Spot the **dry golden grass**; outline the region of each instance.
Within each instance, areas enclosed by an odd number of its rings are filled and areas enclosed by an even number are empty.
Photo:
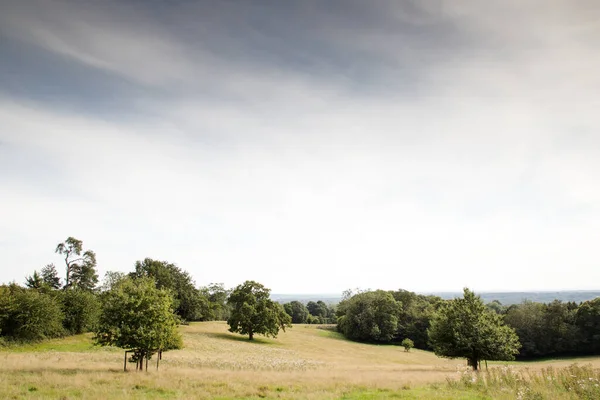
[[[296,325],[275,339],[256,338],[252,343],[242,336],[229,333],[225,322],[195,323],[182,327],[185,349],[165,353],[158,372],[153,367],[146,373],[122,372],[123,352],[117,349],[90,348],[87,344],[90,340],[89,336],[68,339],[76,351],[64,351],[69,347],[58,341],[37,348],[33,346],[0,352],[0,398],[102,399],[121,398],[275,398],[314,399],[355,398],[386,397],[402,392],[409,398],[431,398],[432,392],[426,392],[423,397],[409,388],[415,388],[431,382],[439,382],[456,375],[457,366],[465,366],[463,361],[441,359],[428,352],[414,350],[408,353],[400,346],[381,346],[355,343],[344,340],[337,333],[318,329],[313,326]],[[529,368],[545,368],[549,363],[530,363]],[[600,365],[599,359],[586,359],[586,363]],[[573,364],[572,360],[552,364]]]

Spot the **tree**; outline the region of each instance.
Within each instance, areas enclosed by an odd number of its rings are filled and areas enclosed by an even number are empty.
[[[309,301],[306,306],[309,312],[312,316],[326,318],[328,315],[328,308],[326,304],[321,300],[320,300],[316,302],[312,301]]]
[[[292,323],[301,324],[306,323],[308,318],[309,314],[307,307],[302,303],[298,301],[293,301],[283,305],[286,312],[291,318]]]
[[[176,314],[186,321],[195,321],[200,320],[210,314],[210,308],[207,300],[196,287],[190,275],[173,264],[166,261],[159,261],[147,258],[142,261],[137,261],[135,265],[135,271],[129,275],[134,278],[147,277],[154,279],[157,289],[166,289],[172,291],[175,301],[174,305]]]
[[[255,334],[261,334],[267,336],[276,337],[280,329],[285,330],[285,328],[291,326],[291,318],[287,314],[279,303],[273,302],[270,298],[270,289],[265,288],[263,285],[254,281],[247,281],[233,289],[228,298],[228,304],[231,308],[231,314],[227,321],[230,327],[229,331],[249,336],[249,340],[253,340]]]
[[[169,291],[156,288],[154,280],[147,278],[139,278],[137,279],[123,279],[110,290],[102,293],[102,306],[99,320],[95,335],[95,341],[102,346],[114,346],[133,351],[132,360],[136,362],[139,369],[143,369],[143,360],[151,358],[153,354],[166,350],[182,347],[181,337],[177,330],[177,317],[173,311],[173,299]]]
[[[64,288],[67,289],[75,286],[83,290],[90,290],[94,289],[98,281],[98,276],[96,273],[96,256],[94,252],[90,250],[83,251],[83,242],[73,237],[69,237],[66,241],[57,245],[55,252],[64,256],[65,265],[66,267],[65,284]]]
[[[91,331],[95,328],[98,320],[100,304],[96,295],[90,291],[78,289],[74,289],[60,292],[61,307],[64,315],[63,326],[70,334],[79,334]]]
[[[27,277],[26,276],[26,281],[25,283],[28,288],[35,289],[40,289],[43,287],[44,283],[42,278],[38,272],[34,271],[32,275]]]
[[[576,313],[576,323],[581,333],[581,350],[586,354],[600,354],[600,297],[592,300],[584,302],[580,305]]]
[[[15,284],[7,286],[0,286],[0,335],[16,341],[35,341],[62,336],[64,332],[62,324],[63,316],[58,303],[53,296],[38,290],[22,288]]]
[[[346,300],[342,301],[338,307],[338,313],[342,313],[338,321],[338,330],[343,333],[346,337],[353,340],[364,341],[389,342],[395,337],[398,325],[398,315],[400,311],[401,304],[395,300],[391,293],[383,290],[372,291],[359,293]]]
[[[409,352],[413,347],[414,349],[414,343],[411,339],[407,338],[405,338],[401,343],[401,344],[404,348],[406,352]]]
[[[202,316],[204,320],[209,320],[226,321],[229,316],[229,308],[227,304],[227,299],[229,295],[229,291],[225,289],[223,283],[212,283],[207,286],[200,288],[200,293],[208,300],[210,312],[206,315]]]
[[[44,283],[49,287],[56,290],[61,288],[61,281],[59,277],[55,266],[52,263],[47,265],[41,269],[41,276]]]
[[[442,306],[431,322],[429,333],[430,342],[436,355],[449,358],[465,357],[474,370],[478,369],[479,360],[513,360],[520,347],[518,337],[513,329],[503,324],[502,317],[486,308],[481,298],[465,287],[463,297],[449,301]]]

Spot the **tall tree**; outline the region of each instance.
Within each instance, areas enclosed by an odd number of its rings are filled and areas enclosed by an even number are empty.
[[[520,344],[514,329],[504,325],[502,317],[486,308],[482,300],[471,291],[465,287],[463,297],[449,301],[442,306],[431,322],[429,333],[430,342],[437,356],[450,358],[465,357],[474,370],[478,369],[479,360],[513,360],[515,355],[519,352]]]
[[[51,263],[45,266],[41,270],[41,276],[45,284],[49,287],[53,289],[60,289],[61,285],[61,281],[58,275],[55,265]]]
[[[302,324],[306,323],[308,318],[309,314],[307,307],[302,303],[298,301],[292,301],[283,305],[286,312],[291,318],[292,323],[298,324]]]
[[[135,265],[135,271],[130,274],[131,278],[149,277],[153,279],[158,289],[167,289],[171,291],[175,299],[174,307],[177,315],[188,321],[195,321],[203,319],[204,316],[210,313],[208,301],[195,286],[195,284],[188,272],[184,271],[175,265],[166,261],[160,261],[147,258],[142,261],[137,261]]]
[[[261,284],[254,281],[247,281],[233,289],[229,296],[228,303],[231,307],[231,313],[227,322],[230,327],[229,331],[238,333],[249,336],[249,340],[253,340],[255,334],[261,334],[267,336],[276,337],[280,329],[285,330],[286,326],[291,326],[291,319],[280,304],[272,301],[270,298],[270,289],[266,288]]]
[[[66,241],[58,244],[56,248],[55,252],[64,256],[65,265],[66,267],[65,284],[64,289],[76,286],[83,290],[92,290],[96,285],[98,281],[98,276],[96,273],[96,254],[91,250],[83,251],[83,242],[73,237],[69,237]]]
[[[200,293],[208,300],[210,311],[208,315],[203,316],[203,320],[211,320],[226,321],[229,316],[229,307],[227,304],[227,300],[230,291],[224,288],[223,283],[212,283],[207,286],[200,288]]]

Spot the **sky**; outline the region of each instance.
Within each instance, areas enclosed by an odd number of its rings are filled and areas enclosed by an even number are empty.
[[[199,286],[219,281],[230,288],[248,279],[259,281],[276,293],[339,293],[348,288],[430,291],[495,291],[600,289],[600,2],[563,0],[502,1],[388,0],[201,1],[183,0],[0,0],[0,282],[18,281],[51,262],[64,270],[55,245],[73,235],[97,253],[98,271],[132,271],[135,261],[148,257],[173,262],[191,274]]]

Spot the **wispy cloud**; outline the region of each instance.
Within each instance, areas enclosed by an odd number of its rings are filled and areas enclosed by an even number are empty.
[[[279,291],[340,291],[348,287],[403,287],[414,290],[458,289],[468,284],[476,289],[587,288],[600,276],[596,267],[600,202],[599,70],[599,7],[593,3],[547,2],[405,2],[277,2],[80,2],[31,0],[0,5],[0,30],[6,44],[0,52],[0,108],[0,181],[6,193],[0,200],[5,261],[19,268],[1,270],[0,279],[15,279],[53,259],[51,251],[57,241],[74,234],[98,252],[101,270],[129,270],[134,260],[149,256],[171,260],[191,271],[199,283],[222,280],[231,286],[245,279],[257,279]]]

